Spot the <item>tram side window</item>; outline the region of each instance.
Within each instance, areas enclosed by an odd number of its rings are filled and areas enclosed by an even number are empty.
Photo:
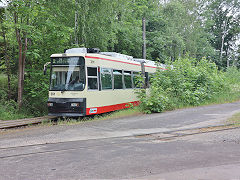
[[[104,90],[108,89],[112,89],[112,71],[111,69],[103,68],[101,70],[101,79],[102,89]]]
[[[114,82],[114,89],[123,89],[123,81],[122,70],[113,70]]]
[[[98,90],[98,82],[97,71],[97,67],[89,67],[87,68],[88,80],[88,89],[91,90]]]
[[[131,75],[131,71],[124,71],[124,84],[126,89],[132,88],[132,82]]]

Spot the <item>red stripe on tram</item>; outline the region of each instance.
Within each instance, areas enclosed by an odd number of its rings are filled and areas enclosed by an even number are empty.
[[[127,62],[116,60],[103,58],[90,56],[85,56],[85,58],[89,58],[96,59],[104,60],[108,61],[117,62],[128,64],[133,65],[140,66],[142,65],[138,64]],[[154,68],[159,68],[164,70],[168,70],[163,68],[158,67],[150,66],[145,65],[145,67]]]
[[[109,59],[97,57],[89,56],[84,56],[87,58],[97,59],[104,60],[108,61],[117,62],[128,64],[140,66],[140,64],[138,64],[126,62],[121,61],[117,60]]]
[[[86,108],[86,115],[100,114],[103,113],[114,111],[127,108],[134,106],[136,106],[140,104],[140,102],[138,101],[134,101],[132,102],[124,103],[107,106],[97,107]]]

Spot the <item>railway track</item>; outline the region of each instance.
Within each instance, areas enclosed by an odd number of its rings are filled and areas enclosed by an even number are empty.
[[[57,142],[47,143],[46,142],[37,144],[32,144],[20,146],[5,147],[1,148],[0,146],[0,159],[4,159],[8,158],[26,156],[40,154],[46,154],[67,151],[73,151],[81,149],[91,149],[94,147],[105,146],[109,146],[105,144],[95,145],[88,144],[90,145],[66,146],[67,143],[78,144],[76,143],[83,140],[74,140],[72,141],[61,141]],[[199,134],[215,132],[220,131],[225,131],[229,130],[238,129],[240,128],[240,126],[236,126],[229,124],[230,125],[209,126],[197,128],[184,129],[180,130],[172,131],[167,131],[163,133],[155,133],[135,135],[130,135],[118,137],[114,137],[115,140],[123,138],[127,138],[132,137],[138,138],[137,142],[162,141],[170,141],[179,138],[187,136],[195,135]],[[116,141],[111,141],[110,146],[116,145],[129,144],[129,142],[121,141],[120,142]],[[50,148],[48,149],[42,149],[41,146],[46,146],[46,145]],[[23,152],[24,148],[26,152]],[[107,138],[102,138],[105,139],[109,139]],[[93,140],[97,140],[95,139],[90,139]],[[60,147],[58,146],[56,145],[60,145]]]
[[[44,116],[42,117],[28,118],[24,119],[14,120],[0,120],[0,129],[3,129],[17,127],[24,126],[32,124],[36,124],[42,122],[46,120],[51,120],[57,117],[51,116]]]

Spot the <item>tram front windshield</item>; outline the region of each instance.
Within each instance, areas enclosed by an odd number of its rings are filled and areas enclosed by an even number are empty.
[[[51,73],[51,79],[50,90],[61,91],[81,91],[84,89],[85,85],[85,77],[84,58],[78,57],[68,57],[64,58],[60,57],[62,58],[53,58],[52,60]]]

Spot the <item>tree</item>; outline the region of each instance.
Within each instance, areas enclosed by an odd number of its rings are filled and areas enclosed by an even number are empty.
[[[4,56],[0,59],[5,58],[6,72],[8,79],[8,99],[12,98],[11,97],[11,92],[10,75],[10,59],[8,53],[8,43],[6,37],[6,28],[3,22],[5,17],[5,9],[3,8],[0,9],[0,14],[1,34],[3,42],[0,44],[2,44],[4,48],[2,50],[4,55],[2,55]]]
[[[213,49],[210,44],[208,40],[209,36],[201,25],[201,21],[199,17],[198,10],[199,5],[195,0],[187,1],[183,0],[179,1],[172,0],[158,7],[158,11],[152,11],[149,17],[147,29],[148,31],[148,36],[147,36],[149,44],[148,49],[148,56],[152,59],[159,59],[163,64],[166,59],[176,60],[178,58],[187,54],[193,57],[197,57],[199,59],[204,56],[207,57],[213,54]]]
[[[230,53],[234,53],[237,49],[233,48],[234,43],[238,38],[240,31],[239,25],[240,21],[240,15],[239,11],[240,9],[240,5],[238,1],[236,0],[210,0],[212,1],[208,1],[208,4],[203,14],[203,17],[205,17],[206,31],[211,34],[212,38],[211,39],[211,43],[218,53],[218,57],[216,60],[216,64],[217,62],[218,66],[223,68],[227,66],[229,60],[228,56],[229,58]]]
[[[25,79],[26,65],[28,74],[27,78],[31,78],[28,70],[33,68],[38,69],[42,69],[42,64],[46,61],[45,57],[49,57],[52,49],[52,53],[57,51],[57,49],[62,49],[66,48],[61,45],[63,44],[67,45],[65,40],[66,38],[68,43],[72,31],[70,31],[68,27],[61,25],[61,19],[64,15],[59,13],[61,7],[57,6],[53,12],[52,9],[52,2],[47,2],[43,0],[23,0],[14,0],[9,3],[7,8],[9,17],[5,20],[7,24],[13,27],[15,31],[15,38],[17,43],[18,55],[18,106],[20,110],[23,103],[24,81]],[[40,56],[43,59],[39,61]],[[65,20],[66,24],[69,22]],[[13,43],[14,47],[16,45]],[[14,38],[12,35],[12,39]]]
[[[23,87],[24,85],[24,79],[25,63],[28,45],[28,35],[31,28],[30,25],[30,20],[31,8],[32,8],[34,4],[30,1],[26,0],[25,1],[15,0],[10,3],[8,9],[9,7],[9,12],[12,13],[13,20],[16,36],[16,37],[18,44],[18,106],[20,110],[22,106]]]

